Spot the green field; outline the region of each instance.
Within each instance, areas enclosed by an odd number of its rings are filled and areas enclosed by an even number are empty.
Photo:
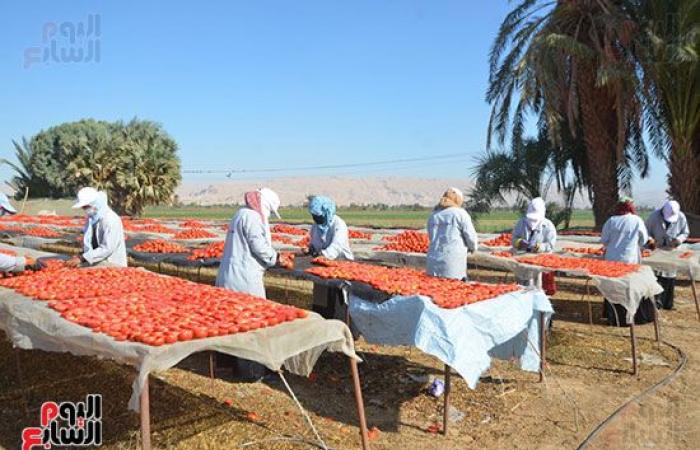
[[[431,209],[396,208],[387,210],[352,208],[339,208],[338,213],[349,225],[388,228],[424,228]],[[147,208],[143,217],[157,218],[200,219],[212,219],[229,220],[239,207],[213,206],[209,207],[201,206],[160,206]],[[481,232],[493,232],[511,229],[519,216],[515,211],[499,210],[476,218],[476,229]],[[40,211],[55,212],[60,215],[76,215],[76,211],[71,209],[72,200],[55,200],[33,199],[26,202],[24,213],[36,214]],[[310,223],[310,217],[306,209],[301,207],[282,208],[280,212],[283,222],[298,223]],[[588,228],[593,226],[593,216],[591,210],[575,210],[571,226],[576,227]],[[19,208],[22,202],[16,202]]]
[[[349,225],[388,228],[424,228],[431,209],[416,210],[412,209],[390,209],[386,210],[349,208],[339,208],[338,213]],[[230,219],[238,207],[214,207],[182,206],[180,207],[155,207],[147,209],[144,217],[163,218]],[[512,229],[515,222],[519,216],[517,212],[503,210],[495,211],[477,218],[477,229],[482,232],[492,232]],[[295,208],[282,208],[280,212],[283,222],[298,223],[310,223],[310,216],[305,208],[299,207]],[[593,227],[593,216],[591,210],[575,210],[571,227]]]

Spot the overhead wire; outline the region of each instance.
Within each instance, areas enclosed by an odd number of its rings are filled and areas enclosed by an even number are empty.
[[[267,173],[290,172],[320,170],[337,169],[354,168],[389,165],[405,163],[442,160],[453,159],[463,159],[467,157],[465,153],[458,153],[434,155],[408,158],[400,158],[389,160],[374,161],[370,162],[318,165],[290,167],[250,168],[209,169],[186,169],[181,172],[188,174],[199,174],[234,173],[238,174],[245,173]]]

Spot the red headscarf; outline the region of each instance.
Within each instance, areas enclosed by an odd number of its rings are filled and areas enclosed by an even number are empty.
[[[618,203],[615,209],[614,214],[615,215],[636,214],[636,210],[633,202],[628,200],[629,201],[622,201]]]
[[[264,222],[266,220],[264,215],[262,211],[261,200],[261,193],[258,191],[252,191],[244,193],[244,199],[247,207],[259,213]]]

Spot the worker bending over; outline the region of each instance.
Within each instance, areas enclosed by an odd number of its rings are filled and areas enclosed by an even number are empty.
[[[83,253],[70,259],[65,263],[69,267],[77,267],[84,263],[90,266],[103,265],[122,267],[127,267],[127,258],[123,225],[120,217],[109,207],[106,193],[91,187],[84,187],[77,193],[77,200],[73,208],[83,210],[87,218],[84,230],[83,241]]]
[[[308,209],[314,221],[310,231],[310,244],[308,250],[313,256],[321,256],[333,260],[340,258],[349,260],[353,260],[353,255],[350,245],[348,233],[348,228],[344,220],[336,215],[336,205],[330,198],[322,196],[315,196],[310,199]]]
[[[661,208],[656,210],[650,214],[645,224],[649,234],[649,239],[647,246],[653,250],[657,248],[667,250],[676,248],[682,244],[689,236],[689,227],[685,214],[680,211],[680,206],[678,202],[671,200],[667,200]],[[664,288],[664,292],[656,296],[657,307],[669,310],[673,309],[675,280],[677,274],[676,271],[657,271],[657,282]]]

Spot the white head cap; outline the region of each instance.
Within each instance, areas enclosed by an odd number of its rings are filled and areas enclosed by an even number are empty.
[[[532,228],[536,226],[545,219],[546,210],[545,201],[540,197],[532,199],[527,208],[526,217]]]
[[[18,213],[17,212],[17,210],[13,207],[8,198],[6,194],[0,192],[0,207],[12,214]]]
[[[667,200],[664,204],[662,208],[662,213],[665,220],[670,223],[674,223],[678,221],[679,218],[680,206],[678,202],[673,200]]]
[[[277,193],[272,190],[268,188],[261,188],[259,191],[261,195],[261,205],[266,214],[273,213],[279,220],[280,216],[278,210],[280,206],[280,199]]]
[[[456,187],[451,187],[447,190],[452,192],[462,200],[458,203],[462,204],[464,201],[464,196],[463,191]]]
[[[77,196],[77,202],[71,207],[77,209],[82,208],[90,205],[100,198],[100,194],[98,190],[94,188],[90,187],[84,187],[78,191]]]

